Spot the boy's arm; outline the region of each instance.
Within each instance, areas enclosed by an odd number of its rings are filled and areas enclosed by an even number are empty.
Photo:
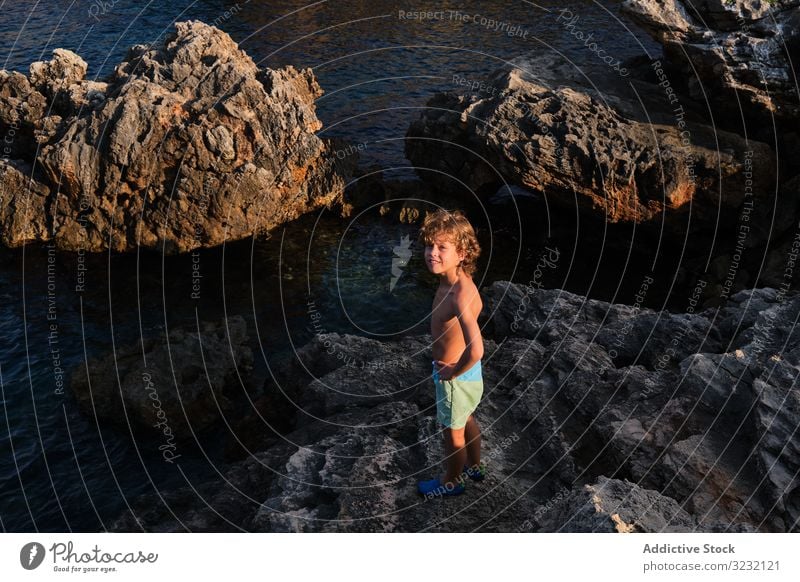
[[[464,351],[458,362],[453,365],[452,374],[449,378],[443,378],[448,380],[460,375],[467,371],[478,361],[483,357],[484,349],[482,338],[476,315],[472,311],[470,298],[467,293],[458,293],[455,298],[456,308],[456,315],[460,324],[466,346]]]

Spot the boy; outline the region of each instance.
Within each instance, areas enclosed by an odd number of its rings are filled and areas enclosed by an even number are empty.
[[[437,419],[444,427],[444,442],[447,459],[447,469],[444,477],[418,482],[418,491],[425,496],[462,494],[465,489],[464,473],[477,481],[484,479],[484,470],[480,463],[480,431],[473,414],[483,394],[483,385],[480,361],[484,353],[483,342],[477,320],[483,306],[478,290],[472,279],[480,249],[472,226],[460,211],[439,210],[426,216],[418,238],[425,244],[425,259],[428,270],[439,278],[439,285],[433,303],[431,324],[433,365],[433,378],[436,390]]]

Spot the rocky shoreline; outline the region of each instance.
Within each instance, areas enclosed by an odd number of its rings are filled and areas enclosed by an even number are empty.
[[[319,138],[314,102],[323,92],[310,69],[261,70],[225,33],[199,22],[182,22],[160,48],[133,47],[108,81],[89,81],[81,57],[59,48],[50,61],[31,64],[29,75],[0,71],[0,131],[16,135],[0,165],[0,243],[11,248],[45,241],[69,253],[152,249],[175,254],[261,234],[321,207],[351,209],[406,196],[409,187],[423,191],[426,201],[489,201],[504,191],[589,217],[598,225],[635,225],[667,241],[699,241],[702,251],[686,258],[687,279],[696,284],[683,314],[608,303],[561,291],[497,281],[483,288],[486,397],[479,410],[490,477],[459,498],[425,500],[416,495],[415,482],[438,469],[442,456],[429,374],[431,336],[408,336],[388,343],[351,335],[319,334],[290,360],[277,362],[269,380],[257,379],[248,417],[230,423],[229,464],[221,478],[143,497],[113,523],[114,531],[503,531],[510,532],[797,531],[800,526],[800,395],[795,384],[800,362],[800,300],[792,271],[798,251],[800,176],[790,163],[798,148],[797,97],[789,83],[800,26],[800,2],[641,0],[627,0],[623,9],[664,46],[663,58],[626,62],[626,77],[607,75],[590,81],[556,60],[522,55],[490,76],[491,94],[436,94],[406,135],[406,151],[422,182],[408,186],[373,178],[353,187],[358,148]],[[162,442],[166,462],[180,464],[173,445],[228,420],[245,395],[239,384],[252,368],[245,321],[234,316],[129,346],[72,374],[72,391],[81,408],[105,424],[124,424]],[[413,223],[424,216],[425,202],[407,202],[393,218]],[[217,354],[209,372],[200,363],[201,345]]]
[[[264,387],[265,406],[237,426],[233,435],[243,460],[232,463],[221,479],[175,491],[142,497],[112,525],[115,531],[498,531],[511,532],[796,531],[800,525],[800,437],[797,432],[800,397],[792,382],[800,368],[800,335],[795,324],[800,312],[800,297],[767,289],[738,293],[725,306],[692,314],[674,314],[590,300],[558,290],[539,290],[497,281],[482,291],[486,304],[479,320],[484,334],[486,396],[477,414],[484,431],[484,459],[489,467],[488,479],[457,498],[425,500],[416,493],[416,480],[438,469],[442,456],[429,375],[430,335],[412,336],[388,343],[340,334],[322,334],[281,365]]]

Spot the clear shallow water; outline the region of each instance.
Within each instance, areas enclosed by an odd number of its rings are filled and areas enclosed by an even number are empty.
[[[422,266],[420,249],[413,247],[411,260],[391,289],[393,248],[407,235],[414,241],[416,228],[385,221],[371,213],[343,221],[325,212],[295,221],[263,242],[244,241],[202,253],[202,299],[191,301],[191,257],[88,255],[85,291],[76,294],[77,256],[58,254],[49,273],[47,248],[0,251],[0,366],[4,409],[0,421],[0,526],[7,531],[101,531],[138,494],[200,483],[222,471],[224,434],[209,434],[193,451],[185,449],[180,468],[162,462],[155,443],[134,439],[123,431],[99,428],[93,419],[79,413],[67,389],[57,395],[54,352],[66,374],[89,358],[157,334],[160,330],[239,313],[247,319],[256,358],[256,377],[266,378],[266,358],[305,343],[315,334],[305,305],[310,298],[322,314],[324,330],[386,338],[426,331],[434,284]],[[0,2],[0,67],[25,71],[31,62],[46,59],[57,46],[72,49],[88,61],[90,78],[102,78],[111,71],[131,45],[157,43],[177,20],[201,19],[225,29],[261,67],[312,67],[326,93],[317,103],[325,134],[365,144],[361,164],[388,167],[387,177],[413,177],[403,154],[403,135],[433,93],[453,88],[453,75],[481,80],[502,62],[527,52],[557,50],[578,63],[589,63],[591,55],[554,22],[555,16],[527,2],[416,3],[412,8],[396,2],[321,2],[305,7],[301,2],[227,2],[209,1],[135,2],[126,0],[106,3],[54,1]],[[523,234],[504,208],[490,208],[480,227],[485,236],[481,286],[498,279],[528,281],[547,234],[547,221]],[[631,36],[616,19],[616,4],[540,2],[543,8],[570,8],[611,54],[623,59],[655,48],[643,35]],[[624,257],[597,256],[590,268],[570,264],[568,244],[562,241],[562,269],[545,274],[544,286],[570,288],[597,296],[614,297],[619,279],[606,268],[623,263]],[[426,22],[398,19],[398,10],[427,9],[482,14],[529,29],[528,39],[512,38],[480,26],[449,20]],[[642,279],[634,276],[623,284],[622,294],[633,295]],[[576,227],[568,223],[560,225],[562,239]],[[542,211],[535,205],[522,210],[530,214]],[[57,325],[56,343],[52,342],[52,323]]]

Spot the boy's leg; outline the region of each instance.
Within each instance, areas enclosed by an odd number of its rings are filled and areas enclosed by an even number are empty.
[[[481,435],[479,426],[474,416],[475,415],[470,415],[465,426],[465,434],[467,457],[467,465],[471,468],[480,464],[481,452],[480,454],[481,442]]]
[[[458,429],[444,428],[445,451],[447,455],[447,471],[443,483],[451,483],[456,486],[460,481],[464,465],[467,460],[467,451],[465,445],[465,427]]]

